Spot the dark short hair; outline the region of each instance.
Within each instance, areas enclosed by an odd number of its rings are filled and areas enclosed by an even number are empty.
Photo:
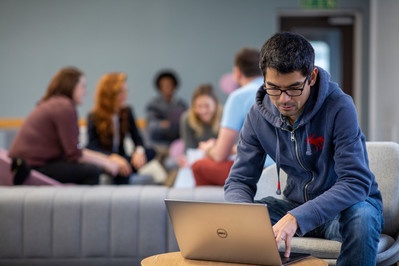
[[[154,81],[155,88],[158,90],[160,89],[160,81],[164,78],[168,78],[172,79],[176,89],[177,89],[179,85],[179,81],[177,75],[174,71],[170,70],[162,70],[156,74]]]
[[[276,70],[280,73],[290,73],[296,71],[300,71],[305,76],[310,75],[314,67],[315,54],[312,45],[300,34],[289,32],[280,32],[282,33],[277,33],[267,40],[261,49],[259,65],[263,75],[266,76],[266,68],[272,68]]]
[[[234,66],[238,67],[238,69],[242,72],[244,76],[249,77],[253,77],[261,75],[261,73],[258,64],[259,64],[259,60],[260,54],[258,50],[254,48],[251,48],[246,47],[242,48],[236,53],[234,61]]]

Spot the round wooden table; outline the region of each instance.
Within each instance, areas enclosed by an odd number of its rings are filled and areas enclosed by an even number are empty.
[[[240,264],[232,263],[216,262],[196,260],[191,260],[183,258],[180,252],[172,252],[170,253],[166,253],[152,256],[145,259],[141,261],[141,266],[158,266],[160,265],[165,266],[169,265],[178,266],[238,266],[253,266],[255,265]],[[302,266],[325,266],[329,264],[323,260],[314,257],[310,257],[289,265]]]

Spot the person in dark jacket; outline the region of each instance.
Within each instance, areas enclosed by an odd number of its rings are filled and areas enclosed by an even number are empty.
[[[151,143],[155,145],[168,147],[172,142],[180,137],[180,119],[183,112],[187,110],[188,106],[184,100],[176,96],[176,92],[179,86],[179,81],[177,76],[172,70],[162,70],[156,75],[154,83],[159,94],[148,102],[146,107],[147,121],[147,129]]]
[[[120,184],[135,183],[135,180],[128,180],[132,173],[135,173],[148,162],[155,158],[156,153],[154,149],[145,146],[145,145],[135,121],[135,117],[132,108],[126,105],[127,95],[127,76],[123,73],[106,73],[100,80],[97,87],[95,104],[93,110],[89,113],[87,121],[88,135],[88,141],[87,148],[93,150],[101,152],[115,158],[120,168],[125,170],[113,179],[114,184]],[[134,145],[134,150],[131,155],[125,148],[125,138],[130,137]]]
[[[345,94],[338,85],[330,80],[330,75],[323,69],[314,65],[314,51],[311,45],[302,35],[284,32],[275,34],[263,45],[260,58],[260,65],[264,78],[264,83],[258,90],[255,103],[248,113],[241,133],[237,150],[237,156],[225,185],[225,200],[236,202],[253,202],[257,183],[261,174],[266,155],[271,157],[276,163],[277,171],[284,170],[287,174],[287,184],[283,192],[284,199],[269,197],[263,198],[259,202],[267,204],[271,217],[277,245],[286,242],[285,255],[289,257],[293,235],[306,236],[314,236],[342,242],[341,252],[337,260],[337,265],[376,265],[376,257],[379,238],[383,226],[382,199],[374,175],[369,169],[365,138],[358,124],[356,108],[351,97]],[[276,193],[281,194],[279,184]]]

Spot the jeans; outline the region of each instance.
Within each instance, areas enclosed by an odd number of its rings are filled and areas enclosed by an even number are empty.
[[[304,237],[317,237],[342,242],[340,254],[337,260],[337,266],[345,265],[356,266],[354,265],[368,266],[376,266],[376,259],[379,240],[383,225],[383,219],[381,207],[372,197],[368,197],[366,201],[360,202],[346,209],[339,214],[332,220],[305,234]],[[299,204],[291,202],[286,199],[282,200],[271,197],[267,197],[256,202],[267,204],[271,220],[273,225],[279,221],[288,211],[298,206]]]

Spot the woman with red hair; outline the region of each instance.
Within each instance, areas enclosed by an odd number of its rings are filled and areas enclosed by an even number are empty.
[[[132,173],[136,173],[141,168],[148,162],[154,158],[156,154],[154,149],[145,147],[144,143],[136,124],[134,114],[132,108],[126,105],[128,85],[127,84],[127,77],[126,73],[117,72],[104,74],[99,81],[96,92],[94,107],[88,116],[88,143],[87,148],[104,153],[115,159],[122,170],[114,179],[114,184],[143,183],[152,183],[151,179],[140,180],[129,179]],[[130,155],[125,146],[125,139],[130,136],[134,144],[134,152]],[[137,179],[140,177],[136,175]]]

